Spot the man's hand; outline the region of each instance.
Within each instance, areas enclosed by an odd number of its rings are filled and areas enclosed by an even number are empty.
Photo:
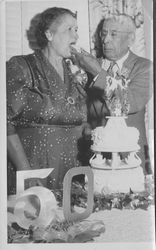
[[[101,70],[101,68],[100,64],[97,59],[87,52],[81,49],[81,53],[77,52],[77,50],[76,49],[72,47],[71,51],[73,56],[73,59],[75,63],[76,64],[86,71],[90,73],[95,77]]]

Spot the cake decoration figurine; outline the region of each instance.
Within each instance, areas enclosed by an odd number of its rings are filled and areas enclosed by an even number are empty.
[[[90,164],[94,175],[94,192],[107,194],[108,193],[127,193],[131,190],[139,192],[144,190],[144,176],[142,167],[140,166],[141,160],[137,154],[140,148],[138,144],[139,136],[139,132],[137,128],[133,127],[128,127],[126,123],[126,118],[128,114],[130,108],[127,97],[127,88],[130,81],[123,76],[116,74],[115,78],[111,76],[107,76],[106,83],[105,94],[105,98],[108,108],[110,112],[110,116],[106,117],[108,118],[105,128],[104,126],[96,127],[91,133],[93,145],[92,143],[91,147],[94,154],[90,160]],[[102,156],[105,151],[111,153],[111,159],[106,159],[108,158]],[[123,157],[124,154],[127,157]]]

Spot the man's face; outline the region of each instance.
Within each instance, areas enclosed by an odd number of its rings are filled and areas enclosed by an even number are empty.
[[[124,56],[127,53],[129,44],[129,39],[130,33],[126,31],[126,28],[122,25],[117,22],[111,21],[113,20],[109,20],[105,22],[104,21],[103,27],[101,32],[101,36],[103,52],[104,55],[107,59],[116,61],[117,60]]]

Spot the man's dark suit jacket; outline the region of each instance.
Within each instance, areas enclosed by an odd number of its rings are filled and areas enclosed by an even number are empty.
[[[138,154],[142,161],[142,165],[145,174],[150,172],[148,148],[146,135],[145,124],[145,106],[149,100],[152,95],[153,82],[152,77],[153,72],[152,67],[152,63],[147,59],[140,57],[136,55],[130,51],[129,55],[123,64],[123,67],[128,69],[129,74],[128,75],[128,79],[130,79],[128,91],[128,100],[130,104],[130,110],[126,122],[128,126],[136,127],[140,133],[139,144],[141,148]],[[97,126],[105,125],[106,121],[106,116],[109,115],[109,111],[104,100],[104,83],[108,74],[105,70],[102,69],[97,79],[94,83],[88,90],[88,108],[89,112],[88,117],[89,122],[94,129]]]

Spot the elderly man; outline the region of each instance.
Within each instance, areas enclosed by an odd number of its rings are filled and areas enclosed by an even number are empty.
[[[106,97],[106,81],[109,74],[115,77],[115,70],[127,80],[128,84],[127,93],[127,99],[129,104],[128,117],[126,120],[128,126],[136,127],[140,133],[139,144],[141,148],[139,154],[138,154],[142,161],[142,166],[145,174],[151,174],[151,170],[149,158],[148,149],[145,126],[145,106],[149,100],[152,94],[152,63],[148,60],[134,54],[130,49],[135,39],[135,25],[130,17],[122,14],[123,15],[113,15],[107,18],[102,21],[101,29],[99,35],[101,42],[103,55],[102,53],[100,61],[84,51],[80,53],[73,50],[75,56],[81,67],[82,67],[93,76],[93,80],[88,89],[89,103],[88,105],[89,109],[89,116],[88,118],[92,128],[99,126],[105,123],[106,116],[111,114]]]

